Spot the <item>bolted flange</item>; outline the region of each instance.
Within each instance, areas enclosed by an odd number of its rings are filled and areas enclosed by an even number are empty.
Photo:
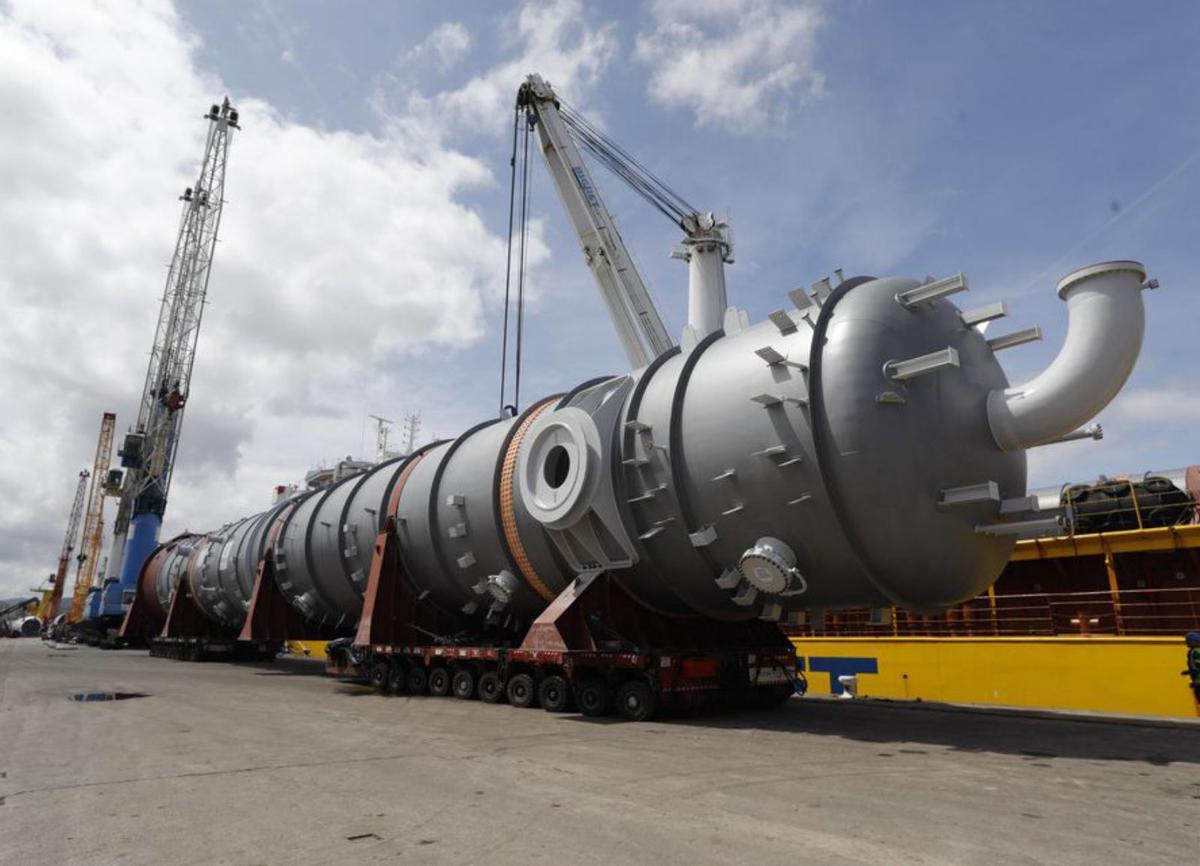
[[[754,546],[743,553],[739,560],[738,567],[748,583],[761,593],[769,595],[779,595],[787,592],[797,580],[803,585],[796,567],[796,556],[790,547],[781,540],[770,537],[764,537],[757,540]]]

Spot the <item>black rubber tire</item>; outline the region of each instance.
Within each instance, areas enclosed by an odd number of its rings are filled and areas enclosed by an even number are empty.
[[[538,693],[532,676],[527,673],[518,673],[509,678],[506,689],[508,701],[513,707],[531,708],[536,706]]]
[[[427,693],[428,685],[428,675],[426,670],[421,664],[414,664],[409,669],[406,676],[407,692],[412,695],[422,695]]]
[[[538,689],[539,698],[542,708],[548,712],[565,712],[570,709],[572,701],[571,687],[567,680],[562,675],[551,675],[542,680]]]
[[[399,663],[393,662],[390,669],[390,673],[388,683],[388,689],[390,693],[399,695],[404,693],[407,689],[407,671],[405,665]]]
[[[588,717],[600,717],[608,714],[611,705],[610,694],[607,684],[603,679],[596,677],[583,680],[577,686],[575,692],[575,701],[581,713]]]
[[[473,671],[467,668],[461,668],[454,673],[451,686],[453,695],[462,700],[470,700],[476,698],[476,679]]]
[[[496,671],[487,671],[479,677],[477,688],[477,696],[482,702],[492,704],[500,702],[504,696],[505,690],[499,676]]]
[[[617,710],[620,717],[628,721],[638,722],[652,719],[658,710],[658,697],[648,683],[641,680],[632,680],[625,683],[617,690]]]
[[[379,659],[372,663],[368,672],[368,679],[371,686],[377,691],[382,694],[387,694],[389,691],[389,683],[391,672],[390,666],[386,660]]]
[[[428,690],[430,695],[437,697],[444,697],[450,694],[451,690],[451,676],[449,670],[444,667],[440,666],[429,669],[429,677]]]

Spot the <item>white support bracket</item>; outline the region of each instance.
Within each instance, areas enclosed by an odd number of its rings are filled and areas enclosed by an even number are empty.
[[[807,406],[808,402],[807,398],[779,395],[764,392],[750,397],[750,400],[766,408],[780,406],[789,403],[802,407]]]
[[[1033,495],[1028,496],[1005,499],[1000,502],[1000,513],[1004,515],[1039,511],[1039,501],[1037,496]]]
[[[1052,518],[975,526],[975,532],[981,534],[992,536],[1007,536],[1034,537],[1061,530],[1063,523],[1061,516]]]
[[[961,272],[952,276],[938,280],[927,282],[915,288],[900,292],[895,295],[896,301],[906,309],[910,310],[943,297],[968,289],[967,277]]]
[[[755,354],[772,367],[777,366],[788,366],[796,368],[805,373],[808,369],[808,365],[802,362],[790,361],[787,356],[783,354],[771,346],[765,346],[755,350]]]
[[[946,507],[969,505],[986,502],[1000,503],[1000,496],[998,484],[994,481],[989,480],[978,484],[940,490],[939,501],[939,506]]]
[[[792,301],[797,310],[803,312],[813,305],[813,302],[802,287],[791,290],[788,294],[789,299]]]
[[[994,352],[1032,342],[1041,340],[1043,336],[1041,328],[1036,326],[986,340],[989,348]]]
[[[817,306],[822,306],[824,302],[832,293],[832,287],[829,277],[824,277],[812,284],[810,294],[813,301]]]
[[[1007,316],[1008,312],[1006,304],[1001,301],[972,310],[960,312],[959,316],[964,325],[970,327],[977,326]]]
[[[786,335],[794,332],[798,330],[798,326],[792,316],[782,309],[769,312],[768,317],[773,324],[775,324],[781,335]]]
[[[928,374],[951,368],[956,368],[960,366],[958,351],[951,346],[944,349],[909,359],[898,361],[889,361],[884,366],[884,374],[891,379],[898,381],[904,381]]]
[[[748,607],[753,604],[758,594],[758,590],[749,584],[741,585],[739,590],[732,600],[736,605]]]
[[[727,568],[715,581],[718,587],[724,590],[733,590],[742,582],[743,576],[739,569]]]

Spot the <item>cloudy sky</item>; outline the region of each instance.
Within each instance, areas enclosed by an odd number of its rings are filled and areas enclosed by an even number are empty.
[[[165,531],[208,529],[266,505],[273,485],[299,478],[311,465],[374,451],[366,416],[422,412],[424,437],[450,435],[497,409],[512,98],[525,73],[539,70],[570,100],[693,202],[732,216],[738,262],[729,270],[730,298],[756,318],[783,304],[786,291],[830,273],[969,274],[974,305],[1010,299],[1009,327],[1043,326],[1046,341],[1005,353],[1014,381],[1042,368],[1058,347],[1066,320],[1053,281],[1078,265],[1111,258],[1140,258],[1163,287],[1149,298],[1146,350],[1127,389],[1104,414],[1105,441],[1042,448],[1030,455],[1033,485],[1200,462],[1200,403],[1190,360],[1200,319],[1196,255],[1200,213],[1199,6],[1162,0],[1151,15],[1129,3],[773,2],[766,0],[661,0],[640,5],[541,0],[506,5],[490,2],[60,2],[0,0],[0,491],[0,596],[28,588],[53,568],[78,470],[90,465],[101,411],[117,411],[120,432],[133,421],[179,213],[178,193],[195,179],[209,104],[229,94],[245,127],[232,144],[225,211]],[[534,240],[523,393],[530,397],[626,366],[556,198],[539,166],[533,181]],[[600,172],[598,179],[673,332],[684,323],[685,267],[667,258],[679,231]]]

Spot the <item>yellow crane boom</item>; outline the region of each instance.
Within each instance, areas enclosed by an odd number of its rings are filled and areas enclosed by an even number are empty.
[[[95,458],[90,492],[82,537],[82,547],[78,557],[78,564],[72,603],[67,620],[73,623],[82,619],[94,577],[102,543],[104,499],[106,492],[116,417],[114,413],[105,412],[102,417]]]
[[[46,612],[46,623],[57,616],[64,589],[71,553],[74,548],[84,501],[89,473],[86,469],[79,473],[78,482],[69,517],[63,545],[51,588],[51,593]]]

